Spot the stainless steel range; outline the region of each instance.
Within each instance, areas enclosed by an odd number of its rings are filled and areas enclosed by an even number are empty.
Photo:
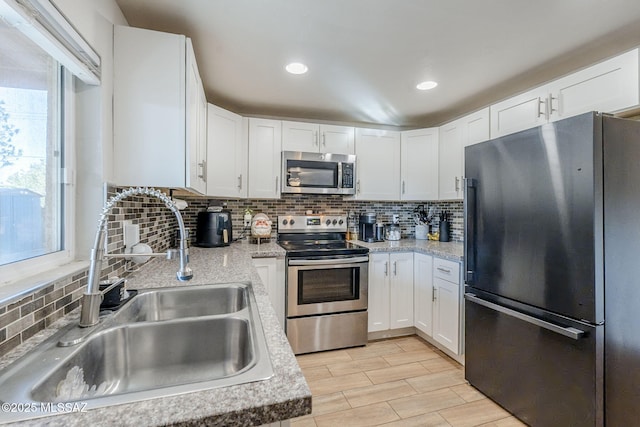
[[[312,215],[308,216],[278,216],[278,242],[286,251],[286,333],[294,353],[299,354],[348,347],[366,345],[367,341],[368,267],[368,249],[346,241],[347,216],[335,215]]]

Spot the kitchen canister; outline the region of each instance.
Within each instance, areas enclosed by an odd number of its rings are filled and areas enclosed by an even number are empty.
[[[449,242],[450,240],[450,223],[447,221],[440,221],[439,226],[439,241],[442,242]]]
[[[424,225],[416,225],[415,228],[415,238],[418,240],[427,240],[428,238],[428,226]]]

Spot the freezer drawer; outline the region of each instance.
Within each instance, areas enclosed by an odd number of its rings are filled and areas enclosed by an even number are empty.
[[[528,313],[467,293],[465,297],[465,340],[466,356],[465,377],[472,385],[532,427],[583,426],[603,426],[602,344],[603,326],[596,327],[550,314],[543,317]]]

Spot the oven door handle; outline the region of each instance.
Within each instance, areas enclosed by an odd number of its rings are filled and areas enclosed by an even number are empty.
[[[306,260],[290,259],[288,263],[291,266],[319,265],[351,264],[356,263],[369,262],[367,255],[363,257],[335,258],[336,259],[308,259]]]

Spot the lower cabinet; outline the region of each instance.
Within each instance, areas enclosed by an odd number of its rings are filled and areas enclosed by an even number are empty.
[[[462,353],[461,342],[462,333],[460,329],[461,323],[461,314],[460,263],[442,259],[428,255],[416,253],[414,262],[415,292],[415,327],[433,339],[447,349],[458,355]]]
[[[254,258],[253,261],[254,266],[257,270],[261,280],[266,288],[272,305],[276,313],[279,322],[283,329],[285,324],[285,279],[284,270],[285,266],[283,258],[273,258]]]
[[[410,327],[414,326],[413,308],[414,304],[413,285],[413,253],[393,253],[370,253],[369,267],[368,332],[373,332]]]

